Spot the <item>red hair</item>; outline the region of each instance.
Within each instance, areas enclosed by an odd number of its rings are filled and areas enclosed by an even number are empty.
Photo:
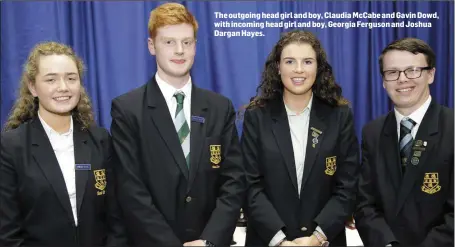
[[[164,26],[171,25],[186,24],[191,24],[194,30],[194,37],[196,38],[198,28],[198,24],[195,18],[186,8],[186,7],[181,4],[177,3],[166,3],[159,6],[151,11],[149,20],[148,25],[148,30],[150,38],[154,39],[156,37],[158,29]]]

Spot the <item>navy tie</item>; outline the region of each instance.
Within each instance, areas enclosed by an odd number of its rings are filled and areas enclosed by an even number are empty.
[[[404,175],[406,167],[406,166],[409,162],[409,160],[411,153],[411,149],[413,141],[413,138],[411,133],[412,129],[416,124],[412,119],[408,118],[405,118],[401,121],[400,126],[400,138],[399,143],[401,160],[402,170]]]

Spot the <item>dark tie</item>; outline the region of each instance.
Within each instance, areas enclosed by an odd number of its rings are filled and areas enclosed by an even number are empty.
[[[409,162],[409,160],[411,153],[411,149],[413,141],[413,136],[412,138],[411,132],[412,128],[417,124],[411,119],[409,118],[405,118],[401,121],[400,126],[400,138],[399,143],[401,160],[402,170],[404,175],[406,167],[406,166]]]

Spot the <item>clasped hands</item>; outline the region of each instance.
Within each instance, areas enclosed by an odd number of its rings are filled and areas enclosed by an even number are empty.
[[[308,237],[302,237],[295,239],[291,241],[286,240],[282,242],[281,243],[279,246],[321,246],[322,243],[321,243],[315,235],[312,235]]]

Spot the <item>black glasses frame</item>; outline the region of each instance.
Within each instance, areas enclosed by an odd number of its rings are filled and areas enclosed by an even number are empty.
[[[384,80],[387,81],[394,81],[398,80],[401,75],[402,71],[406,77],[406,78],[411,79],[416,79],[421,77],[423,71],[426,70],[430,70],[433,68],[428,66],[426,67],[416,67],[408,68],[405,70],[391,70],[383,71],[382,74]],[[386,79],[386,73],[391,71],[395,72],[399,72],[398,73],[395,79],[389,79],[391,78]],[[409,73],[412,71],[416,71],[416,69],[419,69],[420,72],[418,76],[414,77],[409,77],[407,73]]]

